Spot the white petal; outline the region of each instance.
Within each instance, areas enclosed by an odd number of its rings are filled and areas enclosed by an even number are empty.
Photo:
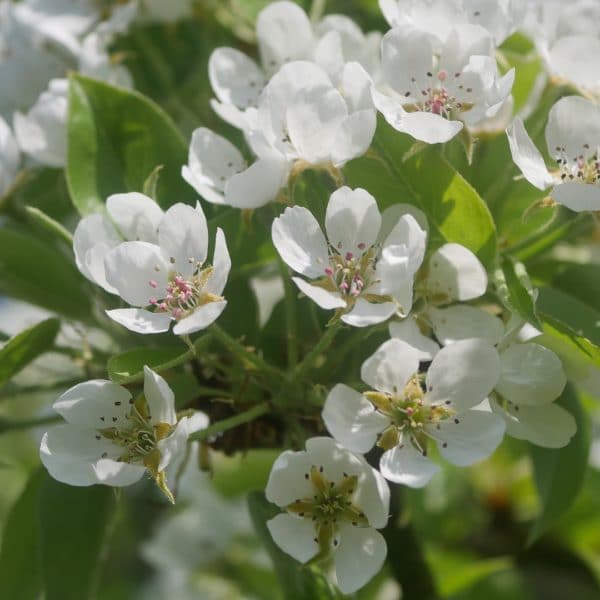
[[[441,422],[438,429],[431,426],[432,432],[442,441],[437,443],[440,452],[445,459],[454,464],[461,466],[468,466],[489,456],[498,446],[502,440],[506,428],[503,420],[493,413],[480,410],[469,410]]]
[[[243,108],[256,105],[260,93],[265,84],[264,75],[255,62],[243,53],[233,48],[222,47],[216,49],[211,53],[208,65],[209,77],[212,88],[218,98],[221,102]]]
[[[173,331],[174,335],[187,335],[205,329],[215,321],[219,317],[226,307],[228,301],[224,300],[222,301],[210,302],[196,308],[192,314],[182,319],[174,326]]]
[[[314,524],[308,519],[296,517],[289,514],[280,514],[266,522],[267,526],[276,544],[285,552],[301,563],[305,563],[318,553],[319,549],[318,544],[314,540],[316,534]]]
[[[109,196],[106,202],[108,212],[119,231],[126,240],[135,241],[144,241],[152,243],[156,243],[158,239],[157,233],[158,227],[164,214],[162,210],[154,200],[143,194],[135,192],[116,194]]]
[[[174,394],[168,384],[161,376],[145,365],[144,368],[144,395],[148,404],[150,419],[153,424],[164,423],[172,425],[176,423],[177,419],[175,411]]]
[[[352,113],[344,118],[338,128],[331,151],[331,157],[332,161],[335,166],[340,166],[352,159],[361,156],[366,153],[370,146],[376,129],[376,114],[374,110],[369,108]]]
[[[115,487],[122,487],[131,485],[141,479],[145,474],[146,470],[144,466],[135,464],[131,464],[108,459],[101,459],[93,465],[96,479],[98,483]]]
[[[325,268],[329,266],[329,257],[327,247],[327,243],[318,223],[310,211],[303,207],[295,206],[286,208],[282,215],[273,221],[272,230],[273,243],[281,257],[288,266],[295,271],[310,278],[318,278],[325,275]]]
[[[361,377],[363,381],[376,390],[393,394],[402,392],[410,377],[418,372],[419,362],[419,355],[417,351],[407,344],[397,339],[391,339],[381,345],[374,354],[363,363],[361,370]]]
[[[401,121],[395,125],[391,123],[397,130],[408,134],[416,139],[429,144],[444,143],[456,136],[463,129],[463,123],[460,121],[448,120],[439,115],[433,113],[417,111],[418,112],[405,113],[402,117]]]
[[[284,451],[274,462],[265,491],[267,500],[281,507],[285,507],[298,499],[309,498],[313,496],[313,484],[306,476],[310,471],[312,464],[306,452],[300,452]]]
[[[245,209],[261,207],[275,199],[279,191],[287,179],[289,167],[287,160],[281,155],[275,154],[267,157],[261,158],[247,169],[235,175],[227,181],[225,188],[225,202],[233,207]]]
[[[541,154],[536,147],[525,129],[522,119],[517,116],[512,124],[508,127],[506,131],[513,160],[530,183],[539,189],[544,190],[552,184],[553,179],[548,170]]]
[[[101,429],[103,428],[128,426],[129,401],[131,397],[130,391],[108,380],[92,380],[76,385],[65,392],[53,403],[53,408],[69,423],[79,426]]]
[[[339,547],[334,555],[336,575],[338,586],[343,594],[350,594],[362,587],[378,573],[383,566],[387,553],[387,545],[382,535],[373,528],[361,528],[346,524],[340,528],[340,538]]]
[[[575,35],[570,35],[562,37],[554,44],[550,50],[548,58],[549,66],[553,73],[561,76],[586,89],[597,89],[600,81],[600,67],[595,57],[600,56],[600,41],[596,35],[585,35],[579,33]]]
[[[440,469],[440,467],[417,451],[406,437],[404,443],[384,452],[380,460],[380,472],[386,479],[395,483],[406,485],[413,488],[420,488],[425,486]]]
[[[387,84],[391,86],[398,94],[403,95],[410,91],[407,102],[412,100],[429,82],[427,73],[433,71],[433,49],[429,35],[412,27],[406,26],[400,26],[392,29],[385,34],[381,44],[383,73]],[[420,101],[420,97],[415,100]]]
[[[426,230],[422,228],[414,217],[409,214],[404,214],[397,219],[396,223],[388,234],[384,239],[383,245],[386,246],[403,244],[407,247],[409,260],[409,270],[413,275],[418,270],[422,263],[425,254],[427,238]],[[385,211],[384,216],[389,217],[393,217],[389,211]]]
[[[463,305],[455,305],[444,309],[428,308],[427,314],[438,341],[443,345],[447,345],[457,341],[472,338],[480,338],[492,345],[497,345],[504,335],[504,325],[501,319],[479,308]]]
[[[470,339],[456,342],[440,350],[434,358],[426,377],[427,393],[426,399],[429,404],[452,404],[457,410],[462,411],[477,405],[487,397],[498,381],[500,374],[500,359],[497,350],[487,342],[477,339]]]
[[[104,262],[105,255],[122,241],[114,227],[107,218],[100,214],[92,214],[80,220],[73,235],[73,248],[77,266],[81,273],[91,281],[98,284],[110,293],[116,294],[117,290],[108,284],[105,273]],[[95,247],[100,250],[93,251]]]
[[[361,507],[367,518],[370,525],[376,529],[380,529],[386,526],[390,516],[390,491],[389,486],[386,480],[379,471],[371,467],[362,456],[357,455],[353,457],[363,463],[364,471],[364,476],[359,477],[359,483],[354,493],[354,498],[357,505]]]
[[[263,65],[267,71],[274,72],[282,64],[290,61],[310,58],[314,42],[311,24],[305,12],[293,2],[282,1],[273,3],[268,6],[259,13],[256,23],[256,33],[258,40],[259,49]]]
[[[345,186],[336,190],[330,197],[326,213],[325,224],[329,243],[343,256],[348,252],[356,256],[360,256],[375,243],[381,226],[381,216],[374,197],[365,190],[360,188],[354,190]]]
[[[153,313],[144,309],[130,308],[128,309],[117,309],[106,311],[106,314],[113,320],[134,332],[142,334],[149,334],[160,333],[168,331],[171,323],[171,315],[168,313]]]
[[[446,297],[450,300],[456,300],[465,301],[482,296],[487,288],[487,275],[483,266],[474,254],[463,246],[453,243],[448,243],[439,248],[429,259],[429,270],[427,278],[427,286],[429,291],[434,294]]]
[[[374,108],[370,90],[371,86],[371,78],[362,65],[357,62],[349,62],[344,65],[342,83],[344,100],[346,100],[350,113]]]
[[[197,263],[203,264],[207,258],[208,238],[208,232],[206,218],[199,204],[194,208],[182,203],[177,203],[169,208],[159,226],[159,244],[166,262],[171,265],[171,268],[185,276],[189,276],[195,271]]]
[[[418,225],[427,235],[429,228],[427,217],[424,212],[413,205],[400,202],[397,202],[385,209],[382,214],[382,226],[379,239],[382,243],[388,237],[401,217],[411,215]],[[415,229],[415,233],[409,237],[412,239],[414,234],[418,235]]]
[[[358,298],[355,303],[351,311],[341,316],[341,320],[347,324],[356,327],[366,327],[384,322],[388,319],[397,311],[397,305],[393,302],[375,303],[369,302],[363,298]]]
[[[301,158],[312,164],[317,164],[327,160],[331,157],[334,138],[342,126],[347,113],[347,106],[339,91],[331,86],[314,86],[304,89],[298,93],[286,110],[286,121],[291,142]],[[342,147],[342,151],[347,150]]]
[[[550,111],[546,131],[546,138],[549,154],[553,157],[563,156],[555,148],[564,147],[567,160],[571,162],[581,154],[588,155],[590,151],[583,147],[586,143],[592,151],[598,147],[598,140],[600,140],[600,107],[590,100],[577,96],[570,96],[559,99]]]
[[[395,321],[389,324],[389,332],[391,337],[397,338],[406,343],[418,351],[418,356],[420,361],[428,361],[432,360],[439,350],[439,345],[433,340],[422,333],[415,319],[410,316],[402,321]]]
[[[506,420],[507,434],[518,439],[526,440],[536,445],[549,448],[561,448],[567,445],[577,430],[577,425],[575,420],[569,412],[554,402],[543,406],[522,406],[516,407],[508,405],[505,411],[495,402],[491,402],[492,409]]]
[[[162,471],[170,464],[176,460],[185,453],[188,438],[190,434],[188,426],[188,417],[184,417],[180,419],[175,428],[169,436],[159,441],[157,447],[160,453],[160,459],[158,467],[158,472]]]
[[[398,304],[398,313],[404,316],[410,312],[413,300],[413,286],[414,272],[411,271],[409,251],[408,246],[403,245],[390,245],[384,246],[376,265],[375,273],[376,283],[368,288],[366,292],[382,295],[391,295]]]
[[[561,394],[566,384],[566,377],[560,360],[554,352],[538,344],[532,343],[512,344],[500,354],[502,369],[500,379],[496,386],[496,390],[506,399],[517,405],[537,405],[550,403]]]
[[[377,412],[371,403],[361,394],[343,384],[337,384],[329,393],[323,408],[322,417],[327,428],[336,440],[351,451],[363,454],[369,451],[375,444],[378,435],[390,423],[389,419]]]
[[[214,270],[204,289],[205,292],[217,295],[221,295],[225,287],[231,267],[231,261],[226,242],[224,233],[221,228],[217,228],[215,240],[215,247],[212,264]]]
[[[105,259],[106,276],[108,283],[116,289],[121,297],[128,303],[134,306],[145,306],[149,304],[149,299],[166,289],[168,266],[164,259],[158,246],[144,242],[135,242],[124,242],[108,253]]]
[[[597,185],[574,182],[567,182],[555,186],[551,194],[552,198],[572,210],[577,212],[586,211],[596,211],[600,210],[600,187]]]
[[[250,108],[244,111],[231,104],[222,103],[214,99],[210,99],[210,105],[213,110],[222,120],[236,128],[246,132],[249,127],[248,114],[254,107]],[[189,180],[188,182],[193,185]]]
[[[193,132],[188,155],[188,165],[182,168],[182,174],[187,182],[203,197],[207,200],[214,203],[223,203],[222,193],[228,180],[233,176],[246,168],[246,162],[238,149],[225,138],[216,134],[207,128],[198,128]]]
[[[318,304],[321,308],[328,309],[342,308],[346,307],[346,302],[340,297],[339,293],[330,292],[321,287],[312,285],[299,277],[292,277],[292,281],[295,283],[302,293]]]
[[[16,140],[10,127],[0,115],[0,196],[3,196],[12,184],[18,170],[20,162],[20,152]]]
[[[329,76],[334,82],[338,82],[340,75],[343,70],[345,61],[344,56],[341,36],[339,32],[331,30],[323,35],[316,44],[314,51],[314,61],[326,71]]]

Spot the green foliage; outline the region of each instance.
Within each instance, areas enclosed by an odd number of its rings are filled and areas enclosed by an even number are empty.
[[[549,449],[531,445],[530,450],[534,471],[534,476],[540,501],[540,511],[530,531],[529,542],[533,542],[551,527],[572,505],[582,486],[586,470],[590,443],[590,430],[588,417],[582,407],[572,386],[568,385],[557,403],[573,415],[577,423],[577,432],[566,447],[557,449]]]
[[[46,476],[41,486],[39,500],[39,535],[45,596],[46,600],[79,600],[93,596],[100,573],[102,553],[107,534],[107,526],[116,508],[114,490],[103,486],[80,488],[65,485]]]
[[[159,164],[164,167],[157,185],[157,201],[164,209],[177,202],[195,203],[196,197],[193,191],[180,177],[181,166],[187,162],[187,144],[167,114],[149,99],[141,94],[124,90],[78,75],[71,77],[69,99],[67,178],[71,199],[82,216],[102,209],[106,198],[111,194],[132,191],[142,191],[146,180]]]
[[[43,238],[25,230],[11,222],[0,224],[0,293],[26,301],[73,319],[90,321],[91,305],[86,284],[73,264],[62,254]]]
[[[8,341],[0,350],[0,387],[6,383],[11,377],[20,371],[37,357],[51,349],[61,324],[58,319],[51,318],[41,322],[30,328],[23,331]]]
[[[474,252],[486,266],[490,266],[496,255],[496,236],[494,222],[488,208],[476,191],[444,157],[437,146],[430,146],[412,155],[406,156],[414,143],[410,136],[397,133],[380,118],[373,146],[380,156],[360,158],[350,162],[343,171],[350,186],[367,188],[378,200],[381,209],[399,202],[413,204],[423,210],[429,220],[433,247],[449,242],[460,243]]]
[[[537,316],[533,298],[528,288],[529,284],[529,279],[523,265],[519,263],[515,264],[509,257],[503,257],[501,261],[501,270],[496,273],[496,285],[500,296],[505,306],[511,311],[519,315],[523,320],[534,325],[538,328],[542,328]]]

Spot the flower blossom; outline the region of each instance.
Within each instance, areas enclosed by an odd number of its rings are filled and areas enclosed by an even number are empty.
[[[514,80],[514,68],[500,78],[493,52],[493,44],[489,33],[481,27],[473,25],[465,25],[453,28],[441,49],[437,52],[429,34],[405,25],[390,30],[382,39],[382,84],[372,88],[373,102],[389,124],[397,130],[406,133],[421,141],[432,144],[446,142],[460,132],[464,125],[474,126],[496,116],[508,99]]]
[[[337,309],[342,321],[353,326],[362,327],[382,322],[396,313],[407,315],[413,302],[413,278],[423,259],[426,241],[426,234],[411,215],[403,215],[395,221],[384,239],[380,238],[382,230],[382,218],[374,198],[366,190],[343,187],[331,194],[325,217],[326,239],[313,215],[305,208],[296,206],[287,209],[273,222],[272,233],[273,242],[281,257],[291,269],[307,278],[293,277],[294,282],[302,292],[324,309]]]
[[[16,176],[20,165],[20,152],[14,135],[9,125],[0,116],[0,198],[8,191]]]
[[[369,77],[357,63],[347,63],[343,76],[344,86],[343,93],[336,88],[325,71],[311,62],[296,61],[284,65],[270,81],[261,94],[253,122],[245,131],[248,143],[258,159],[248,167],[240,152],[224,138],[205,128],[200,128],[193,133],[189,153],[188,165],[182,167],[182,176],[201,195],[210,202],[230,205],[239,208],[257,208],[273,200],[292,173],[308,166],[329,168],[342,166],[348,161],[365,153],[370,146],[376,127],[376,117],[369,95]]]
[[[513,159],[527,180],[541,191],[552,188],[550,195],[555,201],[577,212],[600,210],[600,107],[591,101],[577,96],[569,96],[559,100],[550,111],[546,128],[546,141],[549,154],[556,163],[556,168],[552,170],[548,169],[541,154],[529,136],[521,119],[517,118],[507,130],[508,138]]]
[[[370,467],[364,459],[347,451],[330,438],[319,437],[306,440],[306,451],[295,452],[287,451],[280,455],[273,465],[266,489],[266,498],[285,510],[266,523],[274,540],[283,551],[302,563],[315,559],[325,559],[332,555],[338,586],[344,594],[352,593],[367,583],[382,568],[387,552],[385,540],[377,530],[385,527],[388,520],[389,502],[389,487],[379,473]]]
[[[188,435],[208,426],[208,417],[199,412],[178,419],[175,410],[173,393],[164,379],[148,368],[144,366],[144,391],[135,399],[126,388],[107,380],[94,380],[76,385],[60,396],[52,407],[66,420],[65,424],[54,427],[44,434],[40,448],[41,459],[51,476],[61,482],[75,486],[102,484],[119,487],[134,484],[148,471],[170,501],[175,502],[166,482],[165,468],[185,451]]]
[[[231,265],[224,234],[221,228],[217,229],[213,262],[212,266],[205,265],[208,246],[208,233],[206,220],[199,203],[195,208],[179,203],[168,209],[158,225],[157,243],[142,241],[129,241],[121,243],[107,254],[104,261],[107,281],[125,301],[136,308],[115,309],[107,311],[108,316],[136,333],[160,333],[168,330],[172,321],[176,323],[172,331],[177,335],[186,335],[207,327],[223,312],[227,302],[221,295],[225,286]]]
[[[362,394],[343,384],[336,385],[329,393],[323,411],[323,419],[330,433],[344,446],[353,452],[366,453],[376,444],[384,450],[380,463],[380,470],[385,479],[413,487],[424,487],[440,467],[428,458],[429,446],[434,441],[444,459],[460,466],[468,466],[489,456],[501,442],[505,428],[504,421],[493,413],[475,408],[484,401],[498,381],[500,374],[500,360],[494,347],[481,340],[473,339],[457,342],[440,350],[434,358],[424,379],[419,373],[420,351],[397,339],[391,339],[383,344],[362,366],[361,377],[371,390]]]

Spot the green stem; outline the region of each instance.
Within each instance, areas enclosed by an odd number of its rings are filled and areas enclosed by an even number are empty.
[[[327,328],[324,334],[319,341],[313,348],[304,358],[302,362],[296,367],[293,373],[294,379],[298,380],[305,376],[317,361],[321,354],[327,350],[334,340],[342,325],[342,321],[336,321]]]
[[[57,415],[52,415],[44,417],[19,420],[10,420],[0,419],[0,434],[3,433],[15,431],[19,431],[32,428],[57,423],[63,419]]]
[[[290,369],[294,369],[298,361],[298,350],[297,339],[298,341],[296,306],[296,294],[295,289],[291,281],[287,267],[281,260],[278,261],[284,285],[284,297],[286,328],[286,341],[288,365]]]
[[[30,221],[36,224],[65,243],[70,249],[73,244],[73,235],[60,223],[49,216],[38,208],[31,206],[25,206],[24,209]]]
[[[214,337],[235,356],[242,360],[247,362],[254,366],[258,371],[262,371],[264,374],[277,379],[281,379],[285,377],[284,373],[277,368],[269,364],[263,359],[255,353],[250,351],[242,344],[232,337],[218,325],[214,322],[209,331]]]
[[[313,0],[310,11],[310,18],[313,23],[317,23],[322,17],[324,13],[326,5],[326,0]]]
[[[203,430],[191,435],[188,439],[191,441],[203,441],[213,436],[252,421],[269,412],[271,406],[266,401],[256,405],[250,409],[224,420],[217,422]]]

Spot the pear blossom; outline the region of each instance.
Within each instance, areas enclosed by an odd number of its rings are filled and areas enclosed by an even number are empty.
[[[444,143],[460,132],[464,125],[474,126],[497,115],[507,100],[514,82],[514,68],[500,78],[493,52],[493,42],[488,32],[478,25],[463,25],[452,28],[443,46],[437,52],[429,34],[404,24],[391,30],[382,39],[382,84],[372,88],[373,102],[389,124],[396,129],[426,143]]]
[[[16,176],[20,165],[20,152],[14,135],[9,125],[0,116],[0,198],[8,191]]]
[[[407,25],[424,32],[430,36],[434,44],[441,46],[446,42],[452,26],[469,25],[476,25],[484,27],[493,36],[495,45],[499,45],[512,33],[516,30],[527,10],[527,3],[516,0],[379,0],[379,5],[384,17],[392,27]]]
[[[52,428],[43,435],[40,448],[40,458],[52,477],[64,483],[75,486],[102,484],[118,487],[130,485],[138,481],[148,472],[170,501],[175,502],[166,482],[165,468],[184,452],[188,436],[192,433],[208,427],[208,417],[200,412],[178,418],[175,411],[173,392],[163,378],[146,366],[144,366],[144,392],[135,399],[127,389],[108,380],[91,380],[72,387],[59,397],[52,407],[65,419],[66,423]]]
[[[273,465],[266,488],[266,498],[285,510],[266,523],[274,540],[282,550],[300,562],[305,563],[312,559],[324,559],[332,555],[338,586],[343,593],[350,594],[365,585],[382,567],[387,553],[385,538],[376,530],[385,527],[388,517],[390,495],[388,485],[378,472],[371,468],[363,458],[347,451],[330,438],[318,437],[306,440],[306,451],[295,452],[287,451],[280,455]]]
[[[73,248],[77,267],[86,278],[112,294],[117,294],[118,290],[107,282],[104,259],[110,251],[124,241],[141,241],[156,243],[158,239],[158,227],[164,215],[163,211],[154,200],[138,192],[120,194],[112,194],[106,201],[106,215],[97,213],[82,218],[76,227],[73,238]]]
[[[409,312],[413,299],[413,278],[423,259],[426,242],[426,234],[410,214],[399,217],[385,238],[381,240],[382,220],[375,200],[366,190],[341,187],[331,195],[326,211],[325,224],[328,240],[324,236],[316,219],[307,209],[298,206],[287,208],[281,216],[274,220],[272,227],[273,242],[281,257],[291,269],[307,278],[293,277],[294,282],[302,292],[324,309],[336,309],[342,321],[352,326],[363,327],[385,321],[395,313],[404,315]]]
[[[348,63],[343,70],[344,94],[335,88],[325,70],[312,63],[301,60],[284,65],[262,91],[252,124],[248,124],[245,132],[249,145],[258,159],[247,168],[241,153],[226,139],[205,128],[200,128],[193,133],[187,165],[182,168],[182,177],[208,201],[243,208],[257,208],[273,200],[292,173],[308,166],[338,167],[366,152],[375,133],[376,119],[369,96],[369,77],[358,63]]]
[[[121,64],[115,62],[108,51],[108,47],[115,36],[106,32],[102,33],[94,32],[86,36],[82,41],[79,56],[79,72],[84,75],[91,77],[122,88],[133,89],[133,80],[127,68]]]
[[[43,92],[27,114],[16,112],[13,119],[15,135],[20,148],[23,153],[30,156],[39,163],[52,167],[62,167],[66,164],[67,141],[66,127],[68,108],[68,88],[69,84],[67,79],[54,79],[49,82],[48,90]]]
[[[138,333],[160,333],[169,329],[172,320],[176,322],[173,331],[176,335],[185,335],[204,329],[219,317],[227,303],[221,295],[225,286],[231,265],[224,234],[221,229],[217,228],[213,262],[212,266],[205,265],[208,247],[208,233],[206,219],[199,203],[195,208],[178,202],[167,210],[157,227],[157,243],[142,241],[124,241],[106,254],[104,261],[107,283],[116,289],[119,295],[134,308],[116,309],[107,311],[108,316],[129,329]]]
[[[544,159],[529,136],[521,119],[517,118],[507,132],[511,152],[513,159],[527,180],[541,191],[551,189],[550,195],[555,201],[575,211],[600,210],[600,107],[589,100],[576,96],[561,98],[550,110],[546,131],[546,141],[549,154],[557,164],[556,168],[551,170],[547,168]]]
[[[398,339],[391,339],[383,344],[362,366],[361,378],[372,389],[362,394],[343,384],[338,384],[330,392],[323,408],[323,419],[330,433],[344,446],[354,452],[367,452],[376,444],[384,450],[380,463],[380,470],[385,479],[413,487],[424,487],[440,468],[428,457],[429,445],[435,442],[443,458],[459,466],[468,466],[489,456],[501,442],[505,428],[504,420],[491,412],[477,409],[498,382],[501,368],[497,350],[485,341],[476,339],[462,340],[444,348],[436,354],[424,378],[419,373],[420,352]]]

